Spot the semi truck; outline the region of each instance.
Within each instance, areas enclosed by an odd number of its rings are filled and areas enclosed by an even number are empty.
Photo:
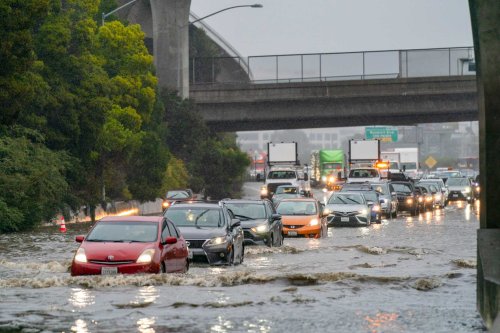
[[[344,150],[340,149],[330,150],[324,150],[314,151],[311,158],[311,162],[314,178],[317,184],[321,184],[331,190],[336,186],[342,183],[346,176],[346,167]]]
[[[298,158],[297,142],[286,142],[276,143],[268,142],[268,160],[265,180],[265,184],[261,187],[261,191],[260,195],[262,199],[265,198],[271,199],[275,192],[278,186],[283,185],[296,186],[300,192],[304,194],[304,196],[311,196],[311,189],[308,175],[300,165]]]

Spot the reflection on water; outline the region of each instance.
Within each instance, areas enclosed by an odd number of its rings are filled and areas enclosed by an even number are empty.
[[[400,325],[395,321],[398,319],[399,315],[395,313],[378,313],[372,317],[368,316],[365,318],[368,323],[368,328],[371,333],[375,333],[384,332],[388,330],[394,331]],[[401,327],[398,328],[402,329]]]
[[[139,332],[142,333],[155,333],[155,330],[151,326],[155,324],[155,322],[156,322],[154,317],[149,317],[151,318],[142,318],[137,321],[137,327]]]
[[[90,332],[87,327],[87,325],[85,321],[81,319],[77,319],[79,320],[76,320],[74,326],[71,327],[71,331],[77,333],[88,333]]]
[[[139,289],[138,294],[136,297],[138,303],[154,303],[159,296],[159,292],[157,288],[154,286],[146,286]]]
[[[80,308],[84,308],[95,303],[95,298],[94,294],[89,291],[85,289],[77,288],[73,288],[71,292],[71,295],[68,301],[75,307]]]
[[[470,221],[471,215],[471,205],[467,205],[464,210],[465,219],[466,221]]]
[[[243,325],[246,327],[248,332],[254,332],[267,333],[271,331],[271,329],[270,322],[266,320],[262,319],[261,320],[257,320],[257,323],[250,322],[248,321],[244,321]]]
[[[217,333],[221,333],[232,332],[234,327],[231,321],[225,319],[221,316],[218,316],[217,321],[217,323],[211,326],[210,331],[211,332]]]

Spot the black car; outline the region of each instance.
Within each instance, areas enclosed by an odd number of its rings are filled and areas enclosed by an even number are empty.
[[[245,245],[254,245],[281,246],[283,243],[283,227],[280,214],[277,214],[275,209],[269,200],[224,200],[224,205],[233,213],[236,218],[240,219],[242,228],[244,233],[244,239]]]
[[[236,264],[243,262],[244,256],[244,238],[243,231],[240,220],[235,218],[223,203],[192,202],[194,203],[177,203],[168,208],[163,215],[170,220],[176,225],[183,235],[189,248],[189,254],[195,259],[206,259],[211,264],[216,265],[225,264],[229,265]]]
[[[418,197],[415,192],[413,182],[405,181],[392,181],[391,183],[397,195],[398,203],[398,211],[406,211],[410,212],[411,216],[415,216],[419,214],[420,206],[418,201]]]

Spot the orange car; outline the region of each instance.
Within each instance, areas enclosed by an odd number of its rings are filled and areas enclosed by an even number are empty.
[[[318,238],[326,235],[327,231],[327,221],[326,219],[327,213],[316,199],[310,198],[291,198],[281,200],[276,208],[277,212],[282,215],[283,235],[291,237],[297,237]]]

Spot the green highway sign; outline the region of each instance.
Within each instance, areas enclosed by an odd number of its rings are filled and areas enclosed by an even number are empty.
[[[389,127],[365,127],[365,137],[367,140],[374,139],[378,139],[384,142],[397,142],[398,140],[398,132],[397,128]]]

